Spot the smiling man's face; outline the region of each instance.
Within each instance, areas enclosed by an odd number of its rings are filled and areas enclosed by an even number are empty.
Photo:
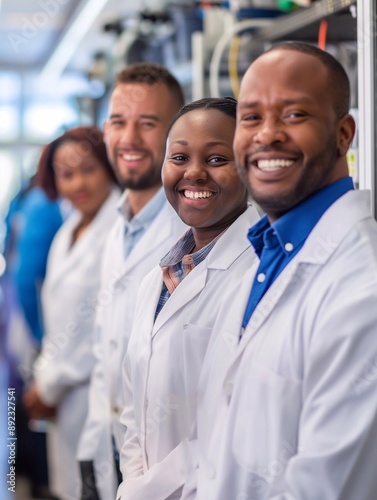
[[[165,153],[166,131],[169,123],[177,108],[166,85],[160,84],[149,86],[142,83],[121,83],[116,86],[110,100],[110,110],[109,119],[105,122],[104,135],[108,156],[119,181],[123,188],[127,188],[135,190],[144,190],[161,184],[161,169]]]
[[[327,69],[322,62],[313,56],[292,50],[274,50],[262,56],[251,65],[243,78],[239,99],[234,147],[237,165],[241,175],[248,186],[252,197],[268,215],[271,220],[275,220],[294,206],[325,186],[347,175],[343,163],[338,165],[339,155],[338,145],[343,132],[342,121],[336,115]]]

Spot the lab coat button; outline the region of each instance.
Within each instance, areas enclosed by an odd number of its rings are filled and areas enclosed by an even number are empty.
[[[114,408],[113,406],[113,413],[117,416],[121,415],[120,414],[120,410],[119,408],[115,406]]]
[[[110,342],[110,345],[112,349],[116,349],[117,347],[117,343],[113,338]]]

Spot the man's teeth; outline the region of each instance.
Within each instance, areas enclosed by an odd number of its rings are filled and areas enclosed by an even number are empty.
[[[257,161],[257,165],[259,169],[266,171],[271,171],[278,170],[282,168],[286,168],[293,164],[294,162],[293,160],[279,159],[265,159]]]
[[[143,157],[143,155],[135,155],[123,154],[122,156],[123,160],[128,161],[137,161],[142,159]]]
[[[214,194],[211,192],[205,191],[201,192],[197,192],[197,191],[194,192],[186,190],[184,191],[184,195],[186,198],[193,199],[202,199],[211,197]]]

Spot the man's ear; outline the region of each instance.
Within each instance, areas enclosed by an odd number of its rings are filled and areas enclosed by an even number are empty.
[[[343,157],[346,155],[349,148],[354,137],[356,129],[356,125],[354,119],[350,114],[347,114],[341,118],[338,123],[338,151],[340,156]]]

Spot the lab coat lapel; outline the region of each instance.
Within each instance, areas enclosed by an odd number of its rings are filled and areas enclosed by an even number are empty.
[[[176,289],[166,303],[160,312],[156,320],[153,331],[153,338],[165,323],[176,313],[202,291],[206,283],[207,269],[206,261],[204,261],[196,267],[184,280]]]
[[[257,335],[262,326],[267,320],[278,304],[283,295],[289,290],[289,286],[295,282],[295,278],[298,274],[300,266],[297,261],[292,261],[283,271],[261,300],[255,310],[246,328],[241,337],[238,336],[236,347],[233,343],[233,349],[229,361],[228,367],[224,370],[223,389],[225,394],[231,393],[231,387],[233,387],[233,382],[237,373],[241,357],[247,345],[252,341],[254,342],[254,353],[258,352],[257,344],[263,340],[262,335]],[[249,283],[249,289],[242,313],[242,318],[245,310],[253,279]],[[258,269],[256,265],[255,271]]]
[[[227,376],[227,380],[232,379],[237,369],[239,359],[242,355],[245,348],[251,341],[258,342],[257,336],[259,331],[278,305],[284,295],[291,292],[303,278],[303,276],[308,277],[308,273],[307,268],[316,265],[322,265],[323,261],[311,259],[312,251],[312,244],[308,240],[308,245],[302,249],[299,253],[286,267],[271,286],[258,304],[251,317],[248,324],[239,341],[237,348],[233,353],[233,359],[231,359]],[[249,294],[251,287],[254,276],[249,284]],[[312,268],[310,272],[314,272]]]
[[[148,290],[143,299],[142,309],[143,313],[143,321],[146,325],[144,329],[146,337],[148,338],[148,342],[153,335],[154,323],[154,318],[156,310],[161,293],[163,282],[162,276],[162,272],[160,266],[158,266],[148,275],[148,279],[150,276],[150,285],[148,286]]]
[[[161,311],[156,321],[154,332],[154,336],[172,315],[184,306],[196,296],[199,295],[206,285],[208,272],[212,270],[225,270],[229,268],[237,258],[251,246],[246,237],[248,228],[255,223],[260,217],[254,207],[249,207],[227,230],[219,239],[204,261],[187,276],[182,283],[182,287],[178,286]],[[245,235],[244,239],[239,235]]]
[[[258,332],[274,310],[285,293],[290,293],[302,279],[309,279],[309,274],[315,272],[315,266],[321,266],[331,257],[350,230],[358,221],[370,217],[369,198],[369,193],[350,191],[337,200],[323,216],[310,234],[304,246],[298,254],[282,272],[259,303],[251,318],[228,366],[226,381],[232,380],[237,368],[239,359],[248,343],[257,336]]]
[[[252,280],[259,264],[259,260],[254,254],[250,252],[250,267],[245,274],[244,278],[239,284],[237,295],[237,299],[232,304],[231,314],[225,311],[221,316],[221,321],[217,325],[217,329],[216,336],[221,336],[226,352],[226,357],[229,358],[237,351],[244,313],[250,292]],[[244,252],[250,250],[251,246],[247,238],[247,233],[250,227],[254,225],[259,219],[259,215],[254,207],[250,206],[244,214],[237,219],[215,246],[209,265],[209,267],[227,269]]]
[[[228,310],[221,317],[221,321],[215,326],[217,327],[216,336],[221,336],[221,341],[223,345],[223,349],[226,354],[225,358],[231,360],[238,351],[243,319],[251,288],[251,284],[259,264],[259,260],[256,260],[245,274],[244,278],[240,284],[237,293],[237,300],[232,303],[231,315]]]
[[[132,250],[128,257],[122,259],[121,271],[117,280],[121,280],[130,270],[144,259],[147,259],[149,254],[151,253],[167,239],[171,235],[173,227],[173,216],[176,217],[173,213],[171,208],[165,201],[165,205],[140,240]]]
[[[119,189],[113,189],[95,217],[73,246],[71,247],[72,238],[75,230],[80,222],[81,216],[78,212],[74,213],[61,229],[63,236],[60,241],[57,254],[59,265],[49,269],[49,273],[51,277],[50,283],[54,286],[67,276],[70,271],[76,269],[82,265],[90,252],[96,252],[98,247],[98,241],[101,240],[103,229],[112,225],[116,216],[116,204],[119,197]]]

